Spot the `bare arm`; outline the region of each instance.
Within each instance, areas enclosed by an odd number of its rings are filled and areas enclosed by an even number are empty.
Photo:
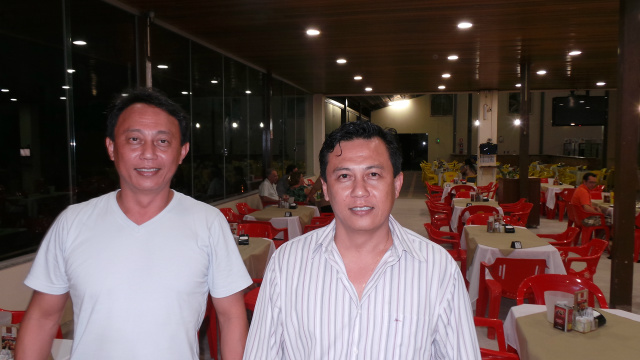
[[[593,213],[598,213],[598,214],[602,213],[599,209],[589,204],[585,204],[584,203],[583,208],[586,212]]]
[[[246,311],[244,303],[244,293],[241,291],[223,298],[211,298],[216,311],[220,328],[222,358],[226,360],[238,360],[242,359],[248,332],[248,324]]]
[[[57,332],[59,325],[68,297],[68,293],[60,295],[53,295],[35,291],[33,295],[20,327],[20,335],[18,336],[16,350],[16,359],[23,360],[27,360],[48,359],[51,349],[53,340]]]

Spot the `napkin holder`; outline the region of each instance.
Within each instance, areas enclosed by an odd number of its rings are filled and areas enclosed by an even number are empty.
[[[506,224],[504,224],[504,232],[507,233],[515,233],[515,229],[512,225]],[[519,241],[518,242],[519,244]]]
[[[511,244],[511,248],[516,249],[522,249],[522,245],[520,241],[512,241]]]
[[[285,212],[285,217],[290,217],[292,216],[292,212],[288,211]]]
[[[292,203],[289,205],[289,209],[297,209],[298,205],[296,203]]]
[[[249,245],[249,236],[246,234],[240,234],[238,238],[238,245]]]

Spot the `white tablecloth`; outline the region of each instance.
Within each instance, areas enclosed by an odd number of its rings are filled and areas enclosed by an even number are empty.
[[[574,186],[565,184],[561,185],[551,185],[547,183],[541,183],[541,191],[545,192],[546,200],[546,205],[549,209],[553,209],[555,206],[556,198],[556,194],[560,193],[563,190],[567,188],[574,188]]]
[[[542,312],[546,312],[546,305],[524,304],[523,305],[515,306],[511,308],[504,323],[504,331],[507,344],[519,351],[520,346],[516,330],[516,318]],[[605,318],[607,312],[632,320],[640,322],[640,315],[617,309],[601,309]]]

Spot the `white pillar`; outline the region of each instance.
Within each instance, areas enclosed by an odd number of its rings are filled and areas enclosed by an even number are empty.
[[[477,145],[485,143],[490,139],[493,144],[497,142],[498,101],[498,91],[494,90],[480,91],[478,105],[478,117],[479,123],[477,134]],[[479,153],[479,148],[477,148],[478,159],[477,164],[478,170],[477,185],[483,186],[496,181],[495,155],[492,161],[486,161],[491,159],[483,158]]]

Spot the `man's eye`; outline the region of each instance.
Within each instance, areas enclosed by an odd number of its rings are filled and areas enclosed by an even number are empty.
[[[132,137],[131,136],[130,141],[135,142],[136,142],[140,139],[136,137]]]
[[[158,141],[162,144],[167,144],[168,142],[168,140],[166,139],[162,139]]]
[[[378,177],[379,175],[379,173],[376,173],[374,172],[369,175],[373,177]]]
[[[337,177],[341,179],[345,179],[349,176],[346,174],[341,174]]]

